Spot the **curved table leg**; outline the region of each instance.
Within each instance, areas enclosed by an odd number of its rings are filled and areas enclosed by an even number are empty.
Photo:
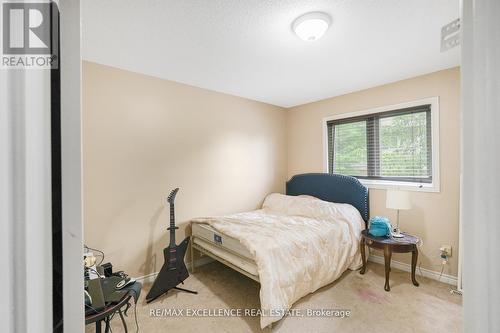
[[[389,245],[385,245],[384,248],[384,252],[385,272],[385,283],[384,290],[386,291],[390,291],[389,278],[390,270],[390,266],[392,254],[392,250],[390,246]]]
[[[364,274],[366,270],[366,263],[365,246],[365,240],[363,236],[361,237],[360,246],[362,262],[362,267],[360,271],[360,274]]]
[[[418,249],[414,249],[416,250],[412,251],[412,257],[411,274],[412,284],[418,287],[419,285],[419,284],[416,280],[415,274],[416,272],[416,266],[418,258]]]
[[[99,320],[95,322],[96,332],[97,333],[101,333],[102,326],[101,325],[101,320]]]
[[[122,309],[118,310],[119,314],[120,317],[124,327],[125,333],[128,333],[128,329],[126,324],[122,311],[120,310]]]
[[[111,318],[107,317],[105,319],[105,333],[109,333],[110,331],[110,319]]]

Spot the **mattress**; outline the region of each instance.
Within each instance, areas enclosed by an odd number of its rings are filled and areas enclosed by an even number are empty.
[[[209,225],[207,224],[193,223],[192,227],[193,243],[199,246],[221,258],[253,275],[258,276],[258,270],[252,256],[246,247],[244,246],[236,239],[218,231]]]
[[[321,200],[273,193],[267,196],[261,208],[257,210],[222,216],[199,218],[192,220],[193,232],[193,247],[250,277],[248,265],[244,270],[241,263],[258,265],[258,281],[261,287],[260,291],[261,317],[261,329],[281,318],[283,314],[299,299],[336,280],[346,269],[356,269],[361,266],[360,243],[360,235],[365,226],[359,211],[353,205],[328,202]],[[225,252],[229,253],[224,259]]]

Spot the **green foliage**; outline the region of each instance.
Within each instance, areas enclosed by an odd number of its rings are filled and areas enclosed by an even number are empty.
[[[335,125],[334,152],[334,171],[337,173],[358,176],[365,176],[368,174],[367,169],[367,154],[366,121],[362,121],[344,124]]]
[[[373,121],[378,122],[379,144],[379,153],[375,152],[377,147],[370,147],[374,152],[375,160],[378,165],[378,176],[389,177],[430,177],[430,167],[428,163],[427,135],[426,112],[423,112],[381,118],[377,117]],[[344,174],[356,176],[368,176],[367,120],[366,120],[342,124],[338,124],[334,126],[335,135],[334,140],[334,172]]]
[[[428,162],[427,153],[426,112],[410,114],[380,119],[380,162],[381,176],[421,177],[427,177],[430,171],[427,167]]]

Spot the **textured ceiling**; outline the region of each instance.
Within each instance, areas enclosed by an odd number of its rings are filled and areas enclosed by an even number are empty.
[[[288,107],[343,94],[459,65],[459,47],[444,53],[440,52],[440,28],[459,16],[459,0],[423,0],[413,1],[391,0],[200,0],[84,0],[82,4],[83,36],[83,59],[95,62],[281,106]],[[309,11],[325,11],[332,17],[333,23],[323,38],[313,43],[307,43],[297,38],[291,30],[291,23],[298,16]]]

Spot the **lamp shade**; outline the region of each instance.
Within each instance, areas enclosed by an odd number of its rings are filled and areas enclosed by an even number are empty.
[[[398,190],[387,190],[386,195],[386,207],[390,209],[397,209],[402,210],[411,209],[411,203],[409,193],[410,192]]]

